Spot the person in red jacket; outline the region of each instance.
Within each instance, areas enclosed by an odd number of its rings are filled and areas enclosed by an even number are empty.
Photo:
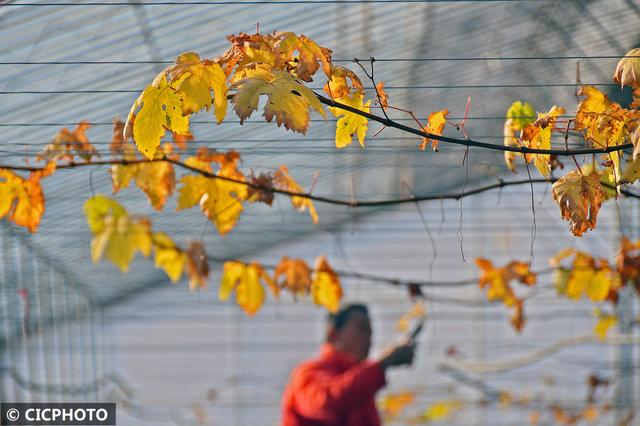
[[[322,347],[318,358],[300,364],[294,369],[284,393],[282,403],[282,426],[379,426],[381,423],[379,414],[376,408],[374,396],[386,384],[385,373],[389,367],[412,364],[415,346],[411,343],[402,344],[394,347],[378,360],[374,361],[367,360],[371,344],[372,329],[366,306],[352,303],[330,316],[326,342]]]

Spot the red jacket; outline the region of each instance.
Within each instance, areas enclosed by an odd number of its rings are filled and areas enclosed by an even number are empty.
[[[379,362],[364,361],[360,363],[349,354],[338,352],[329,344],[323,344],[319,358],[300,364],[293,372],[283,396],[282,406],[283,414],[281,426],[379,426],[381,422],[375,405],[374,394],[386,384],[384,371]]]

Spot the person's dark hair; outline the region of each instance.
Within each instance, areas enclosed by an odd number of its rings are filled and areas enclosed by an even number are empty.
[[[330,313],[328,317],[328,323],[330,327],[336,330],[340,330],[347,322],[350,316],[354,313],[358,312],[363,314],[368,315],[368,310],[366,306],[362,304],[350,304],[341,308],[334,313]]]

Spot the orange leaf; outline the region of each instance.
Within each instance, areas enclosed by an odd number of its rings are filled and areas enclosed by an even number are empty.
[[[449,112],[448,109],[443,109],[443,110],[431,113],[428,118],[428,122],[426,127],[423,127],[423,131],[430,134],[437,135],[442,135],[442,133],[446,124],[446,118]],[[425,137],[419,147],[421,151],[425,150],[428,143],[432,143],[432,149],[437,152],[438,150],[439,141],[434,139],[430,139]]]
[[[284,256],[275,268],[274,275],[274,280],[279,288],[288,289],[296,299],[298,295],[304,295],[309,293],[311,289],[311,285],[312,281],[311,276],[311,270],[305,261],[301,259],[291,259],[285,256]]]
[[[72,132],[65,127],[57,133],[51,143],[45,147],[44,151],[37,156],[37,161],[43,160],[48,161],[67,160],[74,162],[74,151],[87,162],[90,162],[93,156],[100,156],[90,142],[85,132],[91,125],[87,120],[82,120]]]
[[[45,209],[45,198],[40,183],[41,178],[51,175],[55,170],[57,164],[51,160],[43,170],[31,172],[29,178],[25,179],[9,170],[4,169],[0,169],[0,218],[8,215],[8,220],[13,222],[17,225],[25,227],[31,232],[35,232],[44,213]]]
[[[274,174],[274,179],[273,179],[276,189],[288,191],[295,193],[304,193],[303,188],[289,175],[287,167],[283,165]],[[291,196],[291,202],[294,208],[301,211],[308,209],[314,223],[314,224],[318,224],[318,216],[314,206],[310,199],[298,196]]]
[[[553,199],[557,202],[560,207],[562,218],[570,221],[571,230],[574,235],[580,236],[589,229],[594,229],[596,225],[597,217],[604,195],[601,183],[597,174],[584,175],[578,170],[572,170],[553,184],[552,189]]]

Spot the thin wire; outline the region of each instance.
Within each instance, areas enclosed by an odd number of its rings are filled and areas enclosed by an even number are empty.
[[[465,61],[473,62],[478,61],[482,62],[487,61],[533,61],[556,60],[573,60],[596,59],[620,59],[624,57],[629,58],[638,58],[640,56],[628,55],[574,55],[572,56],[545,56],[513,57],[438,57],[416,58],[375,58],[376,62],[442,62]],[[115,65],[159,64],[174,64],[174,60],[160,61],[155,61],[151,60],[143,61],[103,60],[105,61],[84,61],[0,61],[0,65],[106,65],[110,64]],[[354,59],[332,59],[332,62],[348,63],[352,63]]]
[[[27,6],[31,7],[50,6],[172,6],[195,5],[210,5],[214,6],[223,5],[268,5],[291,4],[339,4],[344,5],[370,3],[379,4],[428,3],[436,3],[483,2],[488,3],[511,2],[542,2],[547,0],[275,0],[271,1],[265,0],[248,0],[246,1],[175,1],[159,2],[155,1],[149,2],[91,2],[83,3],[71,2],[49,3],[10,3],[0,4],[0,7],[19,6]]]
[[[405,90],[428,89],[493,89],[516,88],[549,88],[558,87],[577,88],[580,84],[570,83],[542,83],[538,84],[490,84],[468,85],[429,85],[407,86],[385,86],[385,90]],[[92,90],[28,90],[6,91],[0,91],[0,95],[10,95],[33,94],[37,95],[56,94],[98,94],[121,93],[140,93],[145,89],[94,89]],[[584,85],[611,87],[617,87],[620,85],[613,83],[584,83]],[[311,90],[322,90],[322,87],[310,87]],[[373,90],[373,87],[366,87],[364,89]]]

